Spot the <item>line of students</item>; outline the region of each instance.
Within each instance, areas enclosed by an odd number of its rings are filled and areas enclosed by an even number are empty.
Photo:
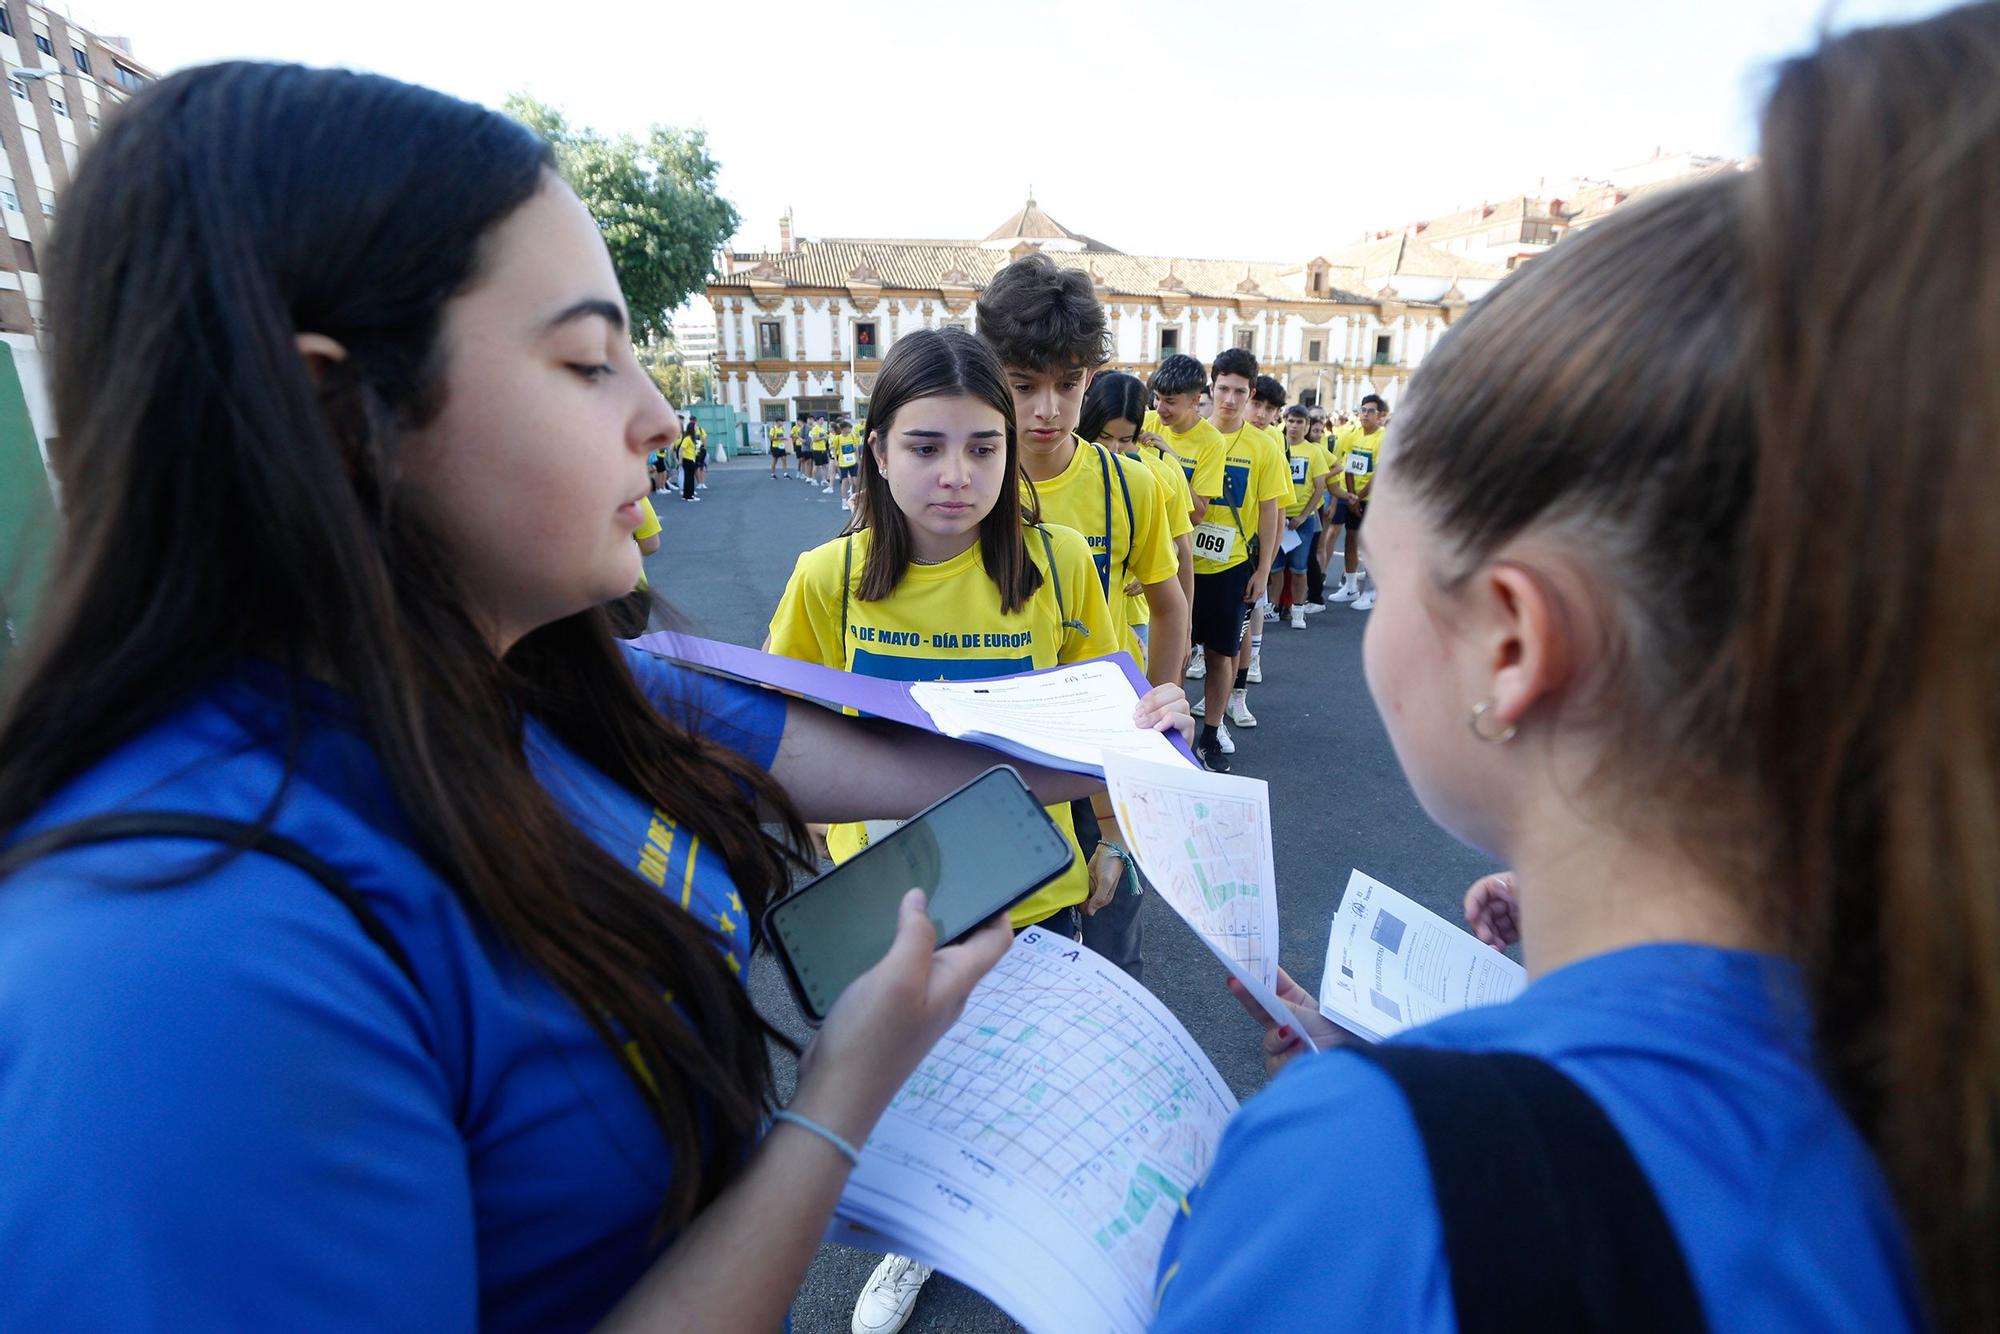
[[[1260,676],[1261,596],[1289,529],[1319,505],[1335,465],[1321,448],[1302,448],[1303,409],[1287,435],[1276,427],[1285,392],[1246,352],[1225,353],[1210,374],[1186,357],[1164,367],[1151,392],[1130,375],[1104,374],[1106,319],[1086,276],[1034,254],[1005,267],[980,297],[977,339],[913,334],[890,351],[872,405],[877,428],[863,453],[864,507],[839,537],[801,556],[770,625],[767,650],[817,663],[897,679],[963,679],[1042,667],[1123,648],[1163,687],[1181,679],[1191,633],[1212,666],[1205,703],[1254,728],[1245,692]],[[1014,924],[1063,930],[1143,978],[1139,882],[1107,802],[1051,810],[1079,854],[1074,871],[1017,909]],[[852,1327],[860,1334],[900,1329],[929,1271],[911,1258],[888,1256],[877,1266],[858,1299]],[[1046,544],[1048,600],[1015,602],[976,531],[984,524],[997,534],[1022,526]],[[953,428],[989,418],[997,400],[988,372],[996,372],[1007,389],[1007,449],[973,450]],[[856,854],[880,829],[863,820],[826,829],[827,849],[836,862]],[[1227,769],[1220,729],[1203,728],[1200,754],[1210,768]],[[1086,582],[1057,553],[1080,536],[1091,565]],[[1303,575],[1311,531],[1282,558]],[[1081,634],[1035,627],[1035,615]],[[1200,417],[1201,397],[1213,400],[1211,420]],[[1146,411],[1147,396],[1160,400],[1164,416]],[[1191,627],[1191,607],[1207,619]]]
[[[844,508],[851,509],[857,486],[860,443],[864,428],[844,417],[834,419],[823,413],[804,420],[767,422],[765,429],[770,464],[769,477],[778,478],[781,463],[785,465],[784,476],[798,476],[832,494],[838,485]]]
[[[1007,267],[981,295],[978,338],[955,330],[921,331],[898,340],[883,363],[871,402],[872,429],[860,460],[861,505],[845,532],[800,557],[771,623],[768,651],[866,674],[903,679],[975,679],[1126,651],[1146,670],[1159,694],[1176,696],[1188,616],[1176,511],[1183,505],[1151,467],[1076,432],[1085,397],[1105,357],[1105,317],[1086,276],[1034,255]],[[1014,910],[1015,929],[1037,925],[1081,939],[1137,976],[1143,971],[1138,884],[1108,806],[1099,798],[1050,808],[1077,855],[1073,869]],[[930,1270],[909,1257],[888,1256],[879,1264],[858,1297],[852,1327],[870,1334],[901,1328]],[[828,851],[838,861],[858,852],[880,828],[854,821],[827,829]],[[1170,651],[1149,661],[1147,627]]]

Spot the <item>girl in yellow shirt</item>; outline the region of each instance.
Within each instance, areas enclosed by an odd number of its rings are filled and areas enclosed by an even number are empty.
[[[1147,388],[1137,377],[1119,372],[1102,372],[1093,377],[1082,404],[1077,434],[1085,440],[1094,441],[1142,462],[1168,494],[1168,533],[1178,557],[1178,579],[1185,599],[1191,603],[1193,582],[1192,530],[1192,496],[1180,459],[1165,448],[1158,435],[1141,430],[1146,416]],[[1139,640],[1151,652],[1145,631],[1151,617],[1144,598],[1129,597],[1126,605]],[[1176,644],[1171,651],[1184,658],[1185,650]]]
[[[1086,543],[1072,529],[1040,525],[1031,496],[1021,500],[1012,396],[990,351],[969,334],[950,329],[920,332],[898,340],[883,363],[871,407],[872,429],[861,458],[861,504],[848,532],[800,556],[771,624],[767,651],[867,675],[902,680],[977,679],[1054,666],[1116,651],[1118,637]],[[1073,907],[1088,896],[1087,869],[1080,854],[1070,871],[1013,910],[1017,929],[1061,914],[1065,920],[1051,925],[1075,934]],[[868,844],[868,826],[848,823],[829,830],[829,851],[841,861]],[[1069,806],[1048,808],[1074,844]]]
[[[766,651],[868,675],[902,680],[977,679],[1073,662],[1117,650],[1118,636],[1086,540],[1071,528],[1042,525],[1033,491],[1022,492],[1013,395],[991,350],[969,332],[943,329],[907,334],[895,342],[882,365],[870,406],[871,428],[860,457],[860,503],[846,533],[800,556],[770,626]],[[1046,808],[1071,845],[1075,858],[1068,872],[1012,910],[1016,929],[1035,924],[1079,938],[1078,906],[1090,895],[1090,871],[1078,845],[1070,804]],[[911,1257],[890,1255],[881,1260],[860,1296],[855,1327],[873,1326],[889,1311],[906,1312],[931,1270]],[[886,828],[870,822],[832,825],[828,849],[837,862],[851,856]],[[1148,693],[1146,706],[1182,693],[1171,683]]]

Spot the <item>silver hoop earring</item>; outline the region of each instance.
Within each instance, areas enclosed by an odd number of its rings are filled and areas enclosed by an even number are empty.
[[[1470,713],[1468,724],[1472,733],[1482,741],[1492,744],[1504,744],[1514,739],[1518,731],[1518,725],[1510,724],[1501,732],[1495,735],[1489,735],[1481,731],[1479,721],[1486,713],[1497,705],[1497,699],[1486,699],[1474,705]]]

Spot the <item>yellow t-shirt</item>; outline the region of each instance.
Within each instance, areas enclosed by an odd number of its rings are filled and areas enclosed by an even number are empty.
[[[809,431],[809,442],[812,452],[825,452],[826,444],[828,433],[825,427],[815,424]]]
[[[1073,529],[1085,537],[1114,623],[1120,627],[1120,645],[1144,668],[1145,650],[1131,631],[1130,603],[1146,606],[1144,595],[1128,598],[1123,589],[1131,577],[1148,586],[1176,578],[1179,562],[1168,530],[1169,518],[1152,470],[1103,446],[1073,438],[1076,448],[1063,472],[1045,482],[1032,482],[1023,474],[1023,489],[1037,494],[1043,521]]]
[[[1194,569],[1197,576],[1217,573],[1234,568],[1248,559],[1250,540],[1258,536],[1262,502],[1269,500],[1288,501],[1291,496],[1291,482],[1280,447],[1274,445],[1266,432],[1246,422],[1231,433],[1217,436],[1223,443],[1223,485],[1207,511],[1203,527],[1235,528],[1226,559],[1206,553],[1201,531],[1196,532]]]
[[[1172,540],[1191,533],[1193,526],[1193,493],[1182,461],[1171,453],[1156,449],[1141,447],[1135,456],[1140,458],[1153,470],[1160,481],[1165,497],[1168,514],[1168,533]]]
[[[859,434],[851,431],[835,436],[836,463],[840,467],[854,467],[858,465]]]
[[[1192,495],[1180,460],[1172,454],[1140,446],[1136,452],[1123,455],[1126,460],[1139,460],[1152,472],[1159,484],[1165,506],[1170,543],[1192,532]],[[1129,624],[1135,626],[1150,624],[1150,604],[1142,597],[1128,598],[1126,610]],[[1176,572],[1178,576],[1178,548],[1175,552]]]
[[[768,429],[768,438],[771,447],[782,449],[785,443],[785,431],[782,425],[772,424]]]
[[[1336,470],[1342,476],[1332,484],[1338,490],[1339,481],[1344,479],[1348,491],[1357,498],[1366,499],[1380,463],[1380,451],[1387,434],[1381,428],[1372,434],[1365,434],[1357,424],[1342,432],[1337,439],[1334,453]]]
[[[1047,525],[1048,547],[1039,531],[1024,529],[1027,554],[1045,577],[1029,603],[1011,614],[1001,612],[999,590],[983,568],[980,545],[936,566],[911,565],[888,597],[867,603],[856,597],[872,535],[867,530],[835,539],[800,555],[769,628],[769,652],[879,678],[907,681],[982,679],[1079,661],[1116,650],[1119,636],[1098,584],[1095,566],[1082,535],[1058,525]],[[1069,870],[1011,912],[1014,927],[1029,925],[1088,897],[1088,872],[1080,852]],[[828,847],[837,862],[867,846],[863,824],[833,825]],[[1046,808],[1075,849],[1077,841],[1068,804]],[[842,585],[851,542],[851,582],[844,600]],[[1055,579],[1049,578],[1049,551],[1054,554]]]
[[[1156,411],[1149,409],[1141,428],[1161,437],[1173,453],[1179,457],[1192,494],[1212,499],[1223,492],[1221,436],[1207,420],[1198,419],[1193,429],[1183,435],[1165,428]]]
[[[663,530],[656,512],[648,499],[642,497],[639,502],[642,522],[634,531],[633,536],[635,542],[660,535]],[[642,565],[636,589],[644,589],[650,586]]]
[[[637,541],[660,535],[662,531],[662,526],[655,510],[648,499],[642,497],[639,502],[642,521],[633,534],[633,539]]]
[[[697,459],[699,451],[699,444],[691,433],[682,437],[679,446],[679,455],[682,460],[691,462]]]
[[[1288,518],[1297,518],[1303,515],[1320,479],[1325,478],[1333,466],[1332,458],[1322,446],[1307,440],[1302,440],[1296,445],[1287,446],[1281,443],[1281,448],[1285,453],[1292,490],[1285,512]]]

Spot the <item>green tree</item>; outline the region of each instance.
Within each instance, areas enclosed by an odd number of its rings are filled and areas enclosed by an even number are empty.
[[[641,364],[669,403],[683,407],[704,397],[710,381],[709,371],[702,365],[684,365],[669,347],[657,350],[642,347],[639,352]]]
[[[718,165],[707,152],[705,131],[654,125],[643,141],[627,134],[608,136],[587,128],[572,128],[560,111],[523,93],[508,97],[503,110],[551,143],[559,171],[595,218],[603,235],[631,315],[635,340],[652,340],[670,333],[670,315],[714,273],[713,255],[736,230],[740,218],[735,208],[714,191]]]

